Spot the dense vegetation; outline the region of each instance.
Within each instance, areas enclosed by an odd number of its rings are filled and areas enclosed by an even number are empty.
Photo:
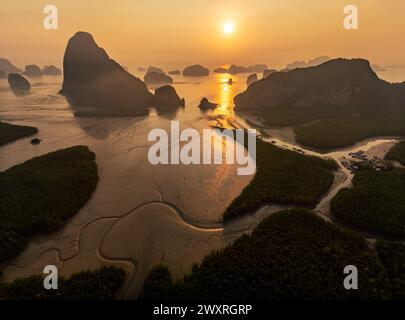
[[[140,299],[146,299],[150,300],[159,299],[166,299],[171,297],[169,296],[172,283],[171,275],[167,267],[161,264],[159,264],[152,269],[149,273],[145,281],[143,286],[143,290],[139,298]]]
[[[47,290],[43,288],[43,275],[35,275],[25,278],[18,278],[13,282],[0,284],[0,299],[21,300],[51,299],[74,300],[98,300],[113,299],[116,291],[123,281],[125,274],[122,269],[112,266],[107,266],[95,271],[84,271],[74,274],[68,279],[60,277],[58,281],[58,290]]]
[[[169,291],[169,297],[176,299],[216,299],[220,300],[237,299],[270,299],[274,300],[289,299],[362,299],[391,298],[391,285],[382,268],[377,262],[375,255],[369,249],[365,240],[351,232],[340,229],[334,225],[325,221],[306,209],[295,209],[276,213],[262,221],[250,235],[244,235],[226,248],[212,253],[203,259],[200,265],[193,267],[191,274],[185,276],[183,280],[173,285]],[[343,272],[345,265],[354,265],[358,267],[359,283],[359,290],[345,290],[342,282],[346,276]],[[159,287],[165,287],[168,277],[166,272],[160,272],[163,284]],[[153,278],[153,288],[159,288],[156,269]],[[155,299],[157,290],[153,290]]]
[[[338,117],[336,118],[324,119],[307,125],[299,126],[294,128],[297,142],[310,147],[318,149],[331,149],[355,144],[358,141],[375,136],[392,135],[405,135],[405,129],[404,122],[400,117],[391,119],[378,117],[371,118],[359,117]]]
[[[224,220],[243,214],[251,210],[255,210],[261,205],[267,202],[274,202],[284,204],[294,204],[302,206],[313,207],[319,199],[330,187],[335,177],[331,171],[337,168],[336,163],[332,160],[324,160],[320,158],[308,156],[295,152],[279,148],[271,144],[258,139],[257,144],[256,161],[257,171],[255,176],[249,184],[242,192],[230,205],[226,210],[224,214]]]
[[[84,146],[77,146],[60,150],[34,158],[0,173],[0,263],[16,256],[24,247],[29,236],[38,233],[53,231],[62,225],[64,221],[77,212],[87,201],[95,189],[98,181],[98,172],[94,153]]]
[[[271,127],[289,127],[303,125],[320,119],[343,116],[348,116],[352,114],[352,110],[347,108],[340,108],[323,106],[303,107],[299,107],[284,106],[280,107],[263,108],[254,113],[265,119],[265,124]]]
[[[0,145],[2,145],[16,140],[20,138],[32,135],[38,132],[37,128],[33,127],[27,126],[14,125],[6,123],[0,121]]]
[[[370,231],[386,235],[397,237],[405,237],[405,169],[394,169],[390,171],[380,171],[368,170],[357,172],[353,179],[353,187],[349,189],[341,189],[331,202],[331,209],[333,214],[340,220],[350,225]]]
[[[394,146],[387,154],[385,158],[391,160],[395,160],[399,162],[403,165],[405,166],[405,140],[403,141],[401,141]]]
[[[392,284],[394,294],[394,298],[401,299],[405,299],[405,243],[378,240],[376,247],[380,260],[383,264],[387,272],[389,278]]]

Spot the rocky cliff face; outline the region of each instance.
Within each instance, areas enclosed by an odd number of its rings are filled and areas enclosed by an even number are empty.
[[[117,115],[121,114],[126,115],[131,114],[144,113],[147,108],[151,106],[153,100],[153,96],[148,90],[144,82],[129,73],[115,61],[109,57],[105,50],[97,45],[91,34],[84,32],[77,32],[69,41],[64,56],[63,69],[64,79],[61,93],[65,95],[73,105],[83,105],[95,107],[102,110],[103,114],[110,113]]]
[[[235,100],[236,110],[242,110],[251,111],[275,107],[337,107],[354,108],[358,110],[368,110],[383,107],[395,107],[405,102],[405,84],[391,84],[379,79],[370,66],[368,60],[358,59],[334,59],[314,67],[296,69],[286,72],[276,72],[259,81],[251,84],[246,91],[236,96]]]

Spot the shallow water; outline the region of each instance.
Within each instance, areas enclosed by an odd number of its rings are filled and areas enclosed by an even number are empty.
[[[265,205],[254,214],[245,216],[224,225],[221,221],[223,211],[249,182],[253,176],[240,176],[236,174],[237,165],[177,165],[153,166],[148,162],[147,151],[151,143],[146,140],[150,129],[161,128],[169,130],[171,120],[179,120],[181,128],[191,127],[200,131],[211,126],[236,127],[250,127],[242,118],[233,114],[233,96],[246,88],[246,75],[239,76],[219,74],[213,74],[208,77],[187,78],[174,75],[174,86],[180,96],[185,98],[186,106],[175,114],[132,118],[75,118],[65,98],[57,93],[61,87],[62,77],[44,77],[31,80],[32,88],[27,95],[16,95],[9,88],[6,80],[0,80],[0,119],[11,123],[35,126],[40,130],[36,136],[43,141],[35,147],[29,143],[31,136],[0,147],[0,171],[39,155],[78,144],[86,145],[95,152],[100,178],[96,191],[86,205],[57,232],[32,238],[28,246],[20,256],[4,266],[4,281],[11,281],[17,277],[41,272],[46,264],[56,264],[63,275],[112,263],[123,266],[127,271],[128,275],[120,294],[122,298],[133,298],[138,294],[145,276],[156,263],[163,262],[169,266],[174,277],[178,278],[190,270],[193,263],[198,262],[213,249],[227,245],[244,233],[249,232],[265,217],[285,207],[274,205]],[[337,160],[355,150],[365,150],[391,143],[396,140],[383,138],[364,142],[352,147],[322,155],[314,151],[301,149],[308,154],[331,157]],[[350,184],[352,174],[342,167],[336,177],[334,185],[317,207],[318,212],[327,216],[327,207],[332,196],[341,188]],[[203,96],[220,105],[214,112],[203,113],[196,107]],[[296,146],[283,140],[283,135],[275,135],[267,140],[276,140],[276,145],[293,150]],[[234,80],[232,85],[226,84],[230,77]]]
[[[34,126],[40,130],[36,136],[43,141],[35,147],[29,143],[31,136],[0,147],[0,171],[39,155],[78,144],[86,145],[95,152],[100,178],[97,188],[88,203],[57,232],[33,238],[20,256],[4,266],[4,281],[10,281],[18,277],[41,272],[45,264],[59,265],[61,274],[67,275],[77,271],[113,262],[122,265],[128,272],[127,285],[121,294],[126,297],[136,294],[143,279],[152,266],[162,261],[170,266],[174,275],[178,276],[190,270],[192,263],[200,261],[211,249],[224,246],[250,228],[252,223],[243,222],[239,227],[224,228],[220,222],[224,210],[249,182],[252,176],[237,176],[237,165],[178,165],[154,166],[149,163],[147,156],[148,147],[152,144],[146,139],[150,129],[163,128],[169,131],[171,120],[179,120],[182,128],[191,127],[200,130],[218,125],[218,121],[232,116],[231,102],[234,90],[242,90],[245,86],[243,78],[233,77],[234,82],[231,87],[225,83],[229,79],[220,74],[202,78],[188,78],[178,77],[174,85],[180,96],[186,98],[186,108],[178,110],[177,114],[132,118],[75,118],[65,98],[57,93],[61,85],[62,77],[44,77],[31,80],[32,89],[26,95],[16,95],[9,88],[6,80],[0,80],[0,118],[11,123]],[[215,112],[206,114],[199,111],[197,105],[203,96],[221,105]]]

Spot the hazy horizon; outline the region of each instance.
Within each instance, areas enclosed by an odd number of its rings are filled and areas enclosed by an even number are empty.
[[[378,65],[405,65],[405,34],[405,20],[401,17],[405,11],[405,2],[393,1],[364,0],[350,1],[359,8],[359,30],[348,31],[342,27],[344,6],[350,3],[346,0],[336,0],[331,3],[319,0],[290,0],[282,2],[262,0],[244,1],[195,1],[191,3],[178,0],[168,1],[156,0],[147,2],[141,1],[118,0],[113,3],[106,1],[53,1],[59,12],[59,30],[45,30],[42,25],[44,6],[51,3],[40,0],[36,1],[22,0],[17,2],[9,1],[2,4],[2,19],[0,23],[1,46],[0,57],[6,58],[20,68],[28,64],[52,64],[62,67],[64,51],[68,40],[77,31],[91,32],[98,44],[105,49],[111,57],[121,64],[132,67],[154,65],[166,67],[179,67],[196,63],[212,67],[227,64],[251,65],[265,62],[269,67],[280,68],[296,60],[308,60],[318,56],[365,58]],[[234,23],[234,32],[226,35],[222,29],[226,20]]]

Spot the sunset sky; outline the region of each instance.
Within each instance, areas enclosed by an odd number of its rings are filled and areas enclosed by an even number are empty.
[[[0,57],[7,58],[20,67],[32,63],[40,65],[51,64],[62,66],[63,53],[69,38],[78,30],[92,33],[98,44],[106,49],[110,56],[120,63],[131,67],[152,65],[163,66],[182,66],[194,63],[204,64],[211,67],[229,63],[244,64],[266,63],[271,67],[282,67],[295,60],[306,60],[320,55],[352,57],[364,57],[379,65],[405,65],[405,1],[399,0],[248,0],[223,1],[219,0],[63,0],[3,0],[0,5],[1,14],[0,25]],[[344,18],[343,9],[346,4],[356,4],[359,10],[359,30],[351,31],[345,30],[342,25]],[[42,25],[44,15],[42,11],[46,4],[56,5],[59,11],[59,30],[45,30]],[[234,31],[228,34],[224,32],[224,23],[232,20]]]

